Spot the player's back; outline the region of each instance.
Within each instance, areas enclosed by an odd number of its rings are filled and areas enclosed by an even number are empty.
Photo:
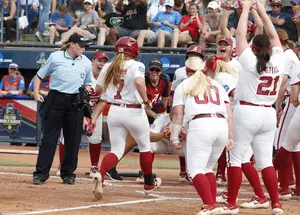
[[[277,98],[278,93],[281,82],[282,76],[284,73],[284,60],[283,51],[281,47],[273,47],[271,56],[269,62],[267,62],[265,71],[259,74],[256,69],[257,59],[250,48],[245,49],[243,53],[239,56],[239,60],[243,68],[242,72],[240,74],[235,93],[235,100],[249,102],[254,104],[263,105],[270,105],[274,104]]]
[[[136,89],[135,84],[135,78],[139,77],[143,77],[144,78],[145,71],[145,67],[143,63],[135,61],[136,60],[128,60],[124,62],[124,67],[122,71],[121,79],[121,83],[117,86],[115,86],[111,83],[108,87],[106,91],[103,95],[105,98],[109,103],[128,104],[139,104],[141,103],[141,99]],[[107,71],[107,70],[111,64],[112,63],[107,63],[103,68],[99,76],[100,82],[100,84],[104,85],[104,81]]]

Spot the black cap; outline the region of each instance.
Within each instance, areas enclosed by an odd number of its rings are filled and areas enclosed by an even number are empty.
[[[157,68],[161,70],[163,70],[162,62],[158,59],[154,59],[150,61],[149,65],[149,69],[153,68]]]
[[[87,41],[84,37],[78,34],[75,33],[73,34],[69,37],[68,43],[72,42],[73,43],[77,43],[81,46],[86,47],[88,46]]]

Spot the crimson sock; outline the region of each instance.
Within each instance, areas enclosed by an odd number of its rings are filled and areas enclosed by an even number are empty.
[[[91,166],[98,166],[99,159],[101,150],[101,144],[99,143],[94,144],[90,143],[89,144],[89,152],[90,156]]]
[[[266,168],[265,168],[261,171],[263,180],[266,188],[270,196],[271,202],[272,200],[272,204],[279,203],[278,196],[278,183],[277,179],[276,172],[273,166],[271,166]]]
[[[217,175],[223,175],[221,176],[226,177],[225,175],[225,171],[227,163],[226,158],[226,150],[224,149],[219,159],[218,160],[218,164]]]
[[[64,155],[64,144],[61,143],[63,142],[60,142],[59,147],[59,157],[60,163],[59,165],[60,167],[63,161]]]
[[[216,202],[216,198],[217,188],[216,177],[214,173],[210,172],[211,173],[207,173],[205,174],[209,182],[211,191],[211,195],[213,200],[214,205]]]
[[[294,181],[293,165],[293,156],[291,152],[291,155],[289,157],[288,163],[289,161],[288,166],[288,181],[291,182],[289,181]]]
[[[253,166],[255,163],[254,155],[252,155],[250,159],[250,162]]]
[[[148,152],[140,152],[140,165],[144,175],[147,175],[152,174],[152,160],[153,162],[152,154],[149,150]]]
[[[186,166],[185,157],[181,157],[179,156],[180,170],[182,172],[186,172]]]
[[[288,157],[284,158],[286,159],[285,164],[282,164],[280,165],[278,171],[280,172],[278,173],[280,180],[280,186],[284,191],[288,190],[289,174],[290,169],[289,169],[292,164],[292,154],[290,153],[289,152]]]
[[[296,184],[296,189],[299,190],[300,190],[300,152],[292,152],[292,156],[294,167],[295,172]]]
[[[227,168],[228,178],[228,197],[227,202],[234,205],[236,204],[236,201],[238,194],[242,181],[242,171],[241,167],[229,167]]]
[[[276,170],[278,170],[280,165],[283,165],[283,161],[285,164],[287,161],[286,157],[287,158],[289,155],[291,153],[284,148],[282,146],[277,152],[274,158],[273,159],[273,165]]]
[[[213,200],[211,192],[210,184],[208,179],[206,175],[202,174],[197,174],[193,179],[193,184],[195,188],[202,200],[204,204],[209,205],[210,205],[214,204],[215,200]]]
[[[102,182],[104,181],[104,177],[107,171],[113,167],[115,166],[118,161],[118,157],[113,153],[108,153],[108,154],[104,156],[100,167],[100,173],[102,177]]]
[[[258,173],[257,171],[252,164],[248,162],[249,163],[246,163],[242,164],[242,170],[244,174],[248,180],[252,187],[254,191],[256,196],[263,198],[265,198],[265,197],[262,186],[261,185]]]

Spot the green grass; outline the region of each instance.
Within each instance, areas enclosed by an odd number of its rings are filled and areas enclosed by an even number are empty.
[[[22,162],[10,160],[0,159],[0,166],[16,166],[27,167],[31,167],[35,166],[35,165]]]
[[[173,160],[169,161],[165,160],[161,161],[160,160],[156,161],[154,160],[153,166],[154,168],[165,169],[178,169],[179,167],[179,161]],[[126,158],[126,157],[120,161],[120,164],[123,164],[131,166],[140,166],[139,160],[127,159]]]

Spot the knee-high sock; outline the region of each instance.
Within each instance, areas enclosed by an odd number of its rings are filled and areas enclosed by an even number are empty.
[[[209,205],[215,204],[211,194],[211,190],[209,181],[205,174],[197,174],[193,179],[193,184],[195,188],[202,200],[204,204]]]
[[[299,190],[300,190],[300,152],[292,152],[292,155],[294,167],[295,172],[296,184],[296,189]]]
[[[236,201],[238,194],[242,181],[242,171],[241,167],[229,167],[227,168],[228,178],[228,197],[227,202],[234,205],[236,204]]]
[[[226,158],[226,149],[224,149],[219,159],[218,158],[218,163],[217,176],[220,175],[224,177],[226,177],[225,172],[227,163]]]
[[[213,200],[214,205],[216,203],[216,199],[217,187],[216,178],[215,174],[211,172],[212,173],[207,173],[205,174],[209,182],[211,191],[211,195]]]
[[[265,168],[261,171],[263,180],[266,188],[270,196],[270,198],[272,202],[272,204],[279,203],[278,196],[278,182],[276,172],[273,166]]]
[[[278,170],[280,166],[281,165],[287,166],[286,165],[288,161],[287,158],[289,155],[291,153],[284,148],[282,146],[277,152],[274,158],[273,159],[273,164],[275,169]]]
[[[89,152],[90,156],[91,166],[98,166],[99,159],[100,157],[101,147],[101,143],[97,143],[95,144],[89,143]]]
[[[242,164],[242,170],[244,174],[248,180],[252,187],[254,191],[256,196],[260,197],[265,198],[265,197],[262,186],[261,185],[258,173],[257,171],[251,163],[246,163]]]
[[[153,156],[151,152],[150,151],[148,152],[140,152],[140,165],[144,175],[147,175],[152,174],[152,168]]]
[[[289,183],[294,181],[295,180],[294,178],[293,163],[293,156],[292,154],[294,153],[291,153],[291,156],[289,156],[288,172],[288,179]]]
[[[102,161],[100,168],[100,173],[102,177],[102,182],[104,181],[104,177],[107,171],[113,167],[118,161],[118,157],[113,153],[108,153],[110,154],[105,155]]]
[[[59,159],[60,163],[59,165],[60,167],[63,161],[64,155],[64,144],[61,143],[63,142],[60,142],[59,147]]]
[[[280,186],[284,191],[288,190],[289,176],[290,169],[292,165],[292,154],[290,153],[289,152],[288,157],[284,158],[286,159],[286,165],[280,165],[278,170],[278,174],[280,182]]]
[[[186,164],[185,157],[181,157],[179,156],[180,170],[182,172],[186,172]]]

